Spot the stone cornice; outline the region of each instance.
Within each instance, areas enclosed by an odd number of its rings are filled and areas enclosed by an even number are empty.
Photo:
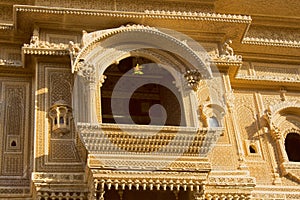
[[[298,17],[288,17],[280,16],[281,17],[276,16],[260,15],[254,14],[256,15],[251,15],[253,21],[252,22],[253,25],[268,26],[278,27],[283,28],[281,27],[292,28],[300,28],[300,18]]]
[[[11,23],[0,23],[0,30],[13,30],[14,28],[13,24]]]
[[[293,41],[291,40],[289,41],[281,39],[270,39],[266,38],[250,37],[245,37],[242,41],[243,44],[261,45],[266,46],[270,46],[285,47],[296,48],[300,48],[300,40],[298,41]]]
[[[287,40],[284,38],[273,38],[269,35],[262,37],[253,35],[249,35],[248,32],[252,30],[252,26],[255,25],[252,20],[251,16],[243,15],[237,15],[212,13],[194,12],[189,12],[157,10],[146,10],[143,12],[112,11],[102,10],[71,9],[67,8],[58,8],[50,7],[52,8],[38,6],[18,5],[14,5],[14,15],[18,17],[18,13],[32,13],[43,14],[66,15],[83,16],[116,18],[123,19],[135,19],[139,20],[146,19],[172,20],[180,20],[206,22],[219,22],[226,23],[247,24],[248,28],[244,29],[243,38],[241,38],[242,43],[245,44],[269,46],[299,48],[300,46],[300,41],[297,40],[297,38],[291,40]],[[263,23],[264,17],[259,17],[255,16],[257,20],[259,25]],[[275,23],[273,18],[269,19],[271,17],[266,17],[266,23]],[[294,19],[294,21],[299,21],[298,19]],[[17,24],[16,21],[13,23]],[[15,21],[17,18],[15,16]],[[287,23],[285,19],[285,24]]]
[[[118,17],[123,18],[150,18],[155,19],[153,18],[176,20],[194,20],[217,21],[227,22],[244,23],[250,23],[252,19],[250,16],[244,15],[240,15],[220,14],[212,13],[192,12],[188,12],[156,10],[157,11],[151,10],[152,11],[146,10],[143,12],[126,12],[122,11],[90,10],[80,9],[58,8],[51,8],[35,6],[15,5],[15,12],[26,12],[39,13],[54,14],[58,14],[65,15],[63,14],[75,15],[98,16]]]

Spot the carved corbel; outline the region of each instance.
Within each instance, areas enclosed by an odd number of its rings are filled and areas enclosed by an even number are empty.
[[[76,44],[72,41],[69,41],[69,45],[68,48],[71,61],[71,65],[73,66],[73,64],[81,49],[79,45],[80,44]]]

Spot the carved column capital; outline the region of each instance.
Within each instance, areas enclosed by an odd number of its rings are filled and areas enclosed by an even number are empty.
[[[274,123],[271,123],[270,128],[270,133],[274,140],[278,140],[282,139],[282,135],[280,130],[278,126],[277,128],[276,124],[275,126]]]
[[[96,71],[96,69],[94,65],[95,64],[91,64],[83,61],[81,62],[80,62],[77,73],[79,76],[83,77],[86,82],[89,83],[95,83],[96,79],[95,75]]]

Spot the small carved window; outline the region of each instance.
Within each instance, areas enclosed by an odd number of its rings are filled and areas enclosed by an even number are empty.
[[[64,124],[64,120],[62,116],[60,116],[60,124]]]
[[[16,147],[17,146],[16,141],[13,140],[11,143],[11,147]]]
[[[209,120],[209,127],[219,127],[219,123],[216,117],[212,116],[214,117],[210,117]]]
[[[254,145],[250,145],[249,148],[249,152],[252,153],[257,153],[256,147]]]
[[[296,162],[300,162],[300,135],[296,133],[288,133],[285,139],[285,147],[288,157],[289,161]]]

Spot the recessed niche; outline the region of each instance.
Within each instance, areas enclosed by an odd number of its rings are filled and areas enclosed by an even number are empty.
[[[16,141],[13,140],[10,145],[12,147],[16,147],[17,145]]]
[[[245,140],[245,146],[246,152],[248,156],[261,156],[261,154],[259,142],[258,140]]]
[[[251,144],[249,147],[249,152],[252,153],[257,153],[257,151],[255,145]]]

